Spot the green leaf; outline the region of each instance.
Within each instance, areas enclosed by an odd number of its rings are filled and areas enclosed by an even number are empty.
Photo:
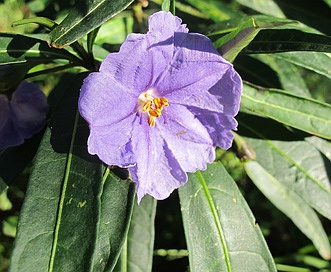
[[[104,44],[121,44],[125,41],[127,34],[133,32],[133,26],[134,22],[133,17],[129,14],[123,12],[114,18],[108,21],[101,26],[95,41],[98,45],[102,46]]]
[[[306,141],[310,143],[312,145],[318,150],[326,157],[331,161],[331,142],[320,138],[315,136],[311,136],[313,137],[306,137],[305,140]]]
[[[287,90],[294,94],[299,95],[297,96],[311,97],[310,91],[307,87],[305,82],[302,77],[296,66],[284,60],[274,57],[274,54],[262,54],[258,55],[251,56],[257,59],[268,65],[276,72],[282,87],[282,89]],[[263,78],[265,75],[263,72]]]
[[[308,98],[300,97],[284,91],[271,89],[257,89],[244,84],[244,91],[242,97],[241,106],[247,110],[275,120],[282,123],[304,131],[327,139],[331,139],[331,105]]]
[[[249,45],[244,49],[242,53],[248,54],[271,53],[293,51],[304,51],[327,52],[331,52],[331,37],[315,34],[308,33],[297,30],[291,29],[285,29],[283,30],[267,30],[261,31]]]
[[[38,151],[25,198],[18,225],[18,231],[14,249],[11,260],[11,271],[33,271],[37,268],[41,271],[101,271],[109,269],[115,265],[123,243],[127,233],[132,210],[135,190],[133,183],[126,179],[123,180],[107,169],[103,165],[97,158],[88,154],[86,144],[88,133],[87,125],[79,116],[77,110],[77,99],[82,81],[86,74],[78,76],[68,88],[53,114],[50,126],[45,135]]]
[[[269,15],[281,18],[285,18],[285,16],[281,9],[278,7],[277,3],[273,0],[262,0],[264,1],[256,0],[237,0],[235,1],[239,3],[242,5],[250,8],[260,12],[260,13]]]
[[[294,21],[287,20],[274,18],[264,17],[253,17],[243,23],[232,32],[218,39],[214,43],[214,45],[218,50],[223,57],[232,63],[235,58],[255,37],[261,29],[271,28],[291,23]]]
[[[164,11],[169,12],[170,10],[170,0],[163,0],[162,2],[161,9]]]
[[[95,42],[97,36],[100,28],[97,28],[95,29],[89,33],[88,32],[87,39],[87,48],[88,54],[90,54],[93,58],[93,46]]]
[[[112,173],[109,173],[102,191],[99,204],[99,218],[95,228],[97,232],[96,241],[90,241],[90,242],[95,242],[94,256],[93,261],[93,267],[90,271],[112,271],[115,266],[128,233],[135,196],[135,185],[127,180],[121,179]],[[60,259],[60,263],[66,261]],[[84,239],[84,233],[81,238]],[[80,258],[84,258],[82,255]]]
[[[236,185],[234,180],[228,174],[221,164],[211,164],[205,172],[198,171],[194,174],[189,174],[189,180],[186,185],[179,189],[179,194],[181,203],[185,234],[189,253],[190,271],[256,271],[276,271],[275,265],[259,228],[248,206]]]
[[[245,164],[245,169],[248,175],[263,194],[280,210],[289,217],[308,238],[311,239],[317,249],[323,258],[328,259],[331,257],[331,250],[327,235],[326,234],[318,217],[314,211],[305,201],[305,200],[296,193],[273,176],[257,162],[251,161],[246,163]]]
[[[143,272],[152,271],[153,252],[154,244],[154,223],[156,211],[157,201],[153,198],[149,196],[145,196],[142,200],[140,204],[135,204],[132,218],[127,240],[128,258],[128,267],[127,271],[139,271]]]
[[[275,56],[273,57],[282,59],[286,61],[305,68],[325,76],[331,79],[331,54],[329,53],[315,52],[287,52],[285,53],[277,53],[272,55]]]
[[[251,9],[259,11],[260,13],[278,17],[281,18],[287,17],[292,19],[297,20],[307,25],[319,30],[329,36],[331,35],[330,27],[331,23],[330,14],[330,8],[322,0],[318,0],[313,2],[309,0],[293,0],[289,1],[283,0],[262,0],[264,1],[256,0],[235,0],[239,3]]]
[[[235,8],[221,1],[215,0],[204,1],[196,0],[186,0],[185,2],[189,3],[191,5],[202,12],[205,17],[209,18],[214,21],[217,22],[228,20],[231,18],[237,18],[244,14],[242,13]]]
[[[255,127],[251,120],[241,120],[240,125],[240,129],[247,129],[249,133],[245,138],[256,152],[256,161],[260,163],[268,172],[278,180],[282,182],[285,186],[294,191],[299,195],[311,206],[321,214],[331,220],[331,191],[329,174],[331,169],[331,161],[309,142],[293,138],[292,139],[282,131],[277,135],[274,127],[269,127],[269,133],[265,128],[259,129],[262,126]],[[274,140],[268,140],[268,134],[274,134]]]
[[[24,19],[17,21],[13,22],[12,26],[16,26],[33,23],[41,25],[47,27],[48,29],[52,29],[53,28],[57,25],[54,21],[44,17],[33,17],[31,18]]]
[[[240,25],[240,26],[230,33],[218,39],[214,43],[214,45],[222,56],[230,62],[233,62],[236,57],[242,50],[245,47],[253,40],[260,30],[259,26],[256,24],[253,18],[244,23]]]
[[[67,17],[56,27],[49,33],[48,39],[48,43],[53,47],[57,48],[61,48],[74,42],[85,35],[93,30],[123,10],[131,4],[134,0],[119,0],[115,1],[101,0],[80,0],[71,11]]]
[[[117,264],[115,271],[145,272],[152,271],[154,240],[154,223],[157,201],[153,198],[147,195],[142,200],[138,206],[137,202],[134,207],[130,226],[126,244],[122,250],[121,256]]]
[[[40,63],[49,62],[56,59],[63,59],[76,62],[81,62],[76,57],[65,50],[62,50],[51,48],[47,45],[47,43],[41,40],[21,35],[15,34],[0,33],[0,64],[11,64],[18,63],[35,62]]]
[[[276,0],[277,5],[279,6],[287,17],[299,21],[320,31],[329,36],[331,35],[331,30],[329,26],[331,25],[330,10],[329,6],[321,0],[317,0],[313,2],[309,0],[293,0],[289,1],[283,0]]]

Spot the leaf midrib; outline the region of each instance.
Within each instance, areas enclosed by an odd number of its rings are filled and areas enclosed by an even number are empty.
[[[51,272],[53,271],[54,267],[55,258],[57,245],[58,243],[59,233],[64,204],[65,197],[66,193],[66,189],[67,189],[71,166],[72,161],[73,153],[74,142],[77,131],[77,126],[79,118],[79,114],[77,110],[76,113],[73,130],[68,157],[65,170],[63,184],[61,192],[60,200],[59,204],[58,215],[56,222],[54,234],[54,238],[52,247],[48,271]]]
[[[319,187],[324,191],[329,194],[331,194],[331,191],[327,190],[323,184],[318,180],[312,176],[311,177],[310,173],[306,170],[293,159],[279,148],[271,141],[267,139],[260,133],[255,130],[248,125],[241,123],[242,126],[249,130],[260,138],[264,140],[269,146],[281,155],[290,162],[296,167],[308,178]]]
[[[86,18],[90,16],[98,7],[104,4],[108,0],[103,0],[105,1],[102,1],[93,8],[84,16],[78,21],[73,25],[66,30],[68,31],[63,32],[59,37],[52,42],[52,46],[53,45],[64,36],[68,33],[75,27],[79,24]],[[120,11],[114,12],[110,17],[110,18],[118,14],[121,10]],[[129,1],[124,7],[124,9],[129,6],[132,1]],[[57,27],[62,27],[61,24]]]
[[[202,186],[203,189],[208,202],[211,209],[218,233],[221,241],[222,247],[224,253],[227,270],[229,272],[233,271],[232,270],[229,255],[229,251],[226,242],[225,237],[219,216],[218,216],[216,207],[215,206],[211,195],[205,179],[202,174],[201,171],[197,171],[196,174],[199,181]]]
[[[325,119],[323,119],[324,117],[313,115],[309,115],[309,113],[304,112],[279,106],[275,105],[277,104],[272,104],[269,102],[264,101],[266,100],[261,100],[255,99],[252,97],[245,95],[247,94],[241,94],[247,99],[253,101],[258,104],[261,104],[269,106],[269,107],[292,113],[295,113],[300,115],[305,116],[309,118],[313,118],[324,122],[328,122],[331,123],[331,119],[329,119],[325,117]],[[265,111],[261,111],[259,112],[263,112]],[[312,102],[314,102],[313,100]],[[322,105],[324,105],[323,103]]]

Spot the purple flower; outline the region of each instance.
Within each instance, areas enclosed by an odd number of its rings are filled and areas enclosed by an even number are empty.
[[[23,81],[18,87],[12,95],[11,99],[0,93],[0,150],[10,146],[14,146],[22,144],[25,139],[29,138],[41,130],[45,124],[46,116],[48,109],[46,98],[44,94],[35,83],[30,83]]]
[[[175,189],[183,185],[187,180],[187,172],[206,169],[206,164],[214,162],[216,145],[226,150],[231,146],[233,138],[232,130],[236,129],[237,123],[234,116],[238,113],[242,88],[241,79],[230,63],[223,59],[215,49],[209,39],[202,35],[188,32],[186,26],[181,24],[181,19],[171,14],[161,11],[149,17],[149,30],[147,34],[130,34],[117,53],[110,53],[102,63],[99,72],[92,73],[86,78],[82,87],[79,102],[79,109],[81,114],[89,124],[90,130],[88,141],[88,150],[90,154],[96,154],[106,164],[129,168],[132,179],[137,185],[138,203],[145,194],[149,194],[158,199],[165,199]]]

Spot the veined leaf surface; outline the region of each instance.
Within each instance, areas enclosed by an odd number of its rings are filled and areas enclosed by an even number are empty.
[[[179,189],[179,194],[181,203],[185,234],[189,252],[190,271],[245,271],[249,272],[262,271],[276,271],[274,263],[260,230],[247,204],[241,194],[234,181],[228,174],[221,164],[211,164],[205,172],[198,171],[194,174],[190,174],[188,183]]]
[[[56,27],[51,31],[48,37],[48,41],[51,46],[57,48],[61,48],[72,43],[93,30],[98,27],[106,21],[114,16],[131,4],[134,0],[118,0],[114,1],[104,0],[80,0],[72,9],[67,17]]]

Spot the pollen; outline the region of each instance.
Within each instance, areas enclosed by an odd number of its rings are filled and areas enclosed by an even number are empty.
[[[154,127],[156,122],[156,118],[160,117],[164,108],[164,107],[168,107],[169,105],[167,98],[163,97],[156,97],[152,94],[152,90],[148,90],[140,95],[138,99],[138,109],[139,107],[142,113],[147,113],[149,117],[148,122],[149,126]]]

